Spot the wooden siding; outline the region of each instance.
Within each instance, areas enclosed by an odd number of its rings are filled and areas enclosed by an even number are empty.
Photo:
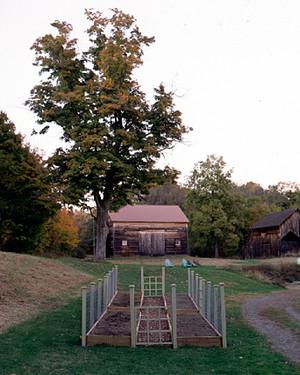
[[[257,230],[253,231],[247,241],[247,243],[243,250],[244,250],[244,256],[247,258],[265,257],[274,256],[280,256],[280,233],[279,228],[275,229],[276,228],[272,228],[266,231],[261,230]]]
[[[292,233],[299,237],[300,217],[299,211],[297,211],[277,227],[254,229],[253,230],[242,249],[244,259],[245,258],[268,257],[275,256],[275,257],[284,255],[287,252],[296,252],[300,250],[300,241],[285,241],[284,238],[288,233]]]
[[[111,227],[110,234],[109,249],[108,254],[116,256],[127,255],[144,255],[148,256],[165,255],[187,254],[188,248],[188,239],[187,224],[175,223],[113,223]],[[127,241],[127,245],[121,243]]]
[[[285,222],[281,224],[280,229],[280,238],[283,238],[288,232],[292,232],[298,236],[299,238],[300,234],[299,232],[300,228],[300,213],[297,211],[286,220],[285,221]]]

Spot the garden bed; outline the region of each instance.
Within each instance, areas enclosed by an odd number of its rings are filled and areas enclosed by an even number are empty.
[[[198,312],[197,308],[192,300],[189,296],[188,294],[176,294],[176,308],[177,314],[180,313],[188,313],[186,314],[193,313],[198,314]],[[165,296],[166,305],[171,307],[172,303],[172,298],[171,293],[166,293]]]
[[[130,313],[130,298],[128,292],[118,292],[105,314],[97,322],[87,336],[87,345],[104,344],[126,346],[131,346]],[[193,346],[222,346],[221,336],[217,332],[198,311],[188,295],[182,294],[176,294],[177,311],[177,342],[178,346],[192,345]],[[142,301],[143,306],[171,306],[171,297],[168,293],[164,298],[154,298],[146,297],[141,301],[141,293],[135,293],[135,306],[139,306]],[[162,341],[171,341],[170,333],[162,333]],[[158,336],[151,332],[151,343],[158,343]],[[152,320],[150,329],[157,329],[157,322]],[[149,310],[149,314],[155,314],[155,308]],[[167,329],[167,322],[162,324],[162,329]],[[143,341],[143,335],[139,335],[137,341]],[[168,314],[167,307],[164,313]]]
[[[130,311],[130,296],[129,292],[122,292],[118,291],[116,295],[108,307],[108,311]],[[134,304],[137,308],[138,305],[139,307],[142,302],[142,294],[139,292],[135,292],[134,295]]]

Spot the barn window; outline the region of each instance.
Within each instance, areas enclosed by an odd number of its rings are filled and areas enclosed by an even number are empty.
[[[122,246],[127,246],[127,240],[122,240]]]
[[[175,245],[176,247],[180,247],[181,245],[181,240],[175,240]]]

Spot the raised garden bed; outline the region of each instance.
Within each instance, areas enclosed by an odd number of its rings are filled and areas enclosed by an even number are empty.
[[[106,344],[112,345],[131,346],[130,315],[130,301],[129,292],[118,292],[109,307],[107,312],[103,314],[98,321],[87,335],[87,345]],[[200,315],[190,297],[186,294],[176,294],[177,311],[177,342],[178,346],[192,345],[193,346],[222,346],[222,339],[218,332],[210,325],[204,317]],[[141,302],[144,306],[171,306],[171,295],[166,293],[165,299],[145,297],[143,301],[141,301],[141,293],[135,293],[135,306],[140,306]],[[165,333],[162,337],[162,341],[170,341],[170,333]],[[151,334],[153,343],[157,342],[156,334]],[[153,321],[153,329],[157,329],[157,322]],[[167,321],[162,325],[162,329],[166,329]],[[143,335],[140,335],[137,340],[143,340]],[[155,315],[155,309],[150,309],[149,314],[151,310]],[[166,314],[168,313],[166,308]]]
[[[99,344],[103,344],[123,346],[130,346],[131,344],[130,317],[130,313],[125,311],[107,311],[99,320],[96,324],[88,334],[87,337],[87,346]]]
[[[122,292],[118,291],[116,295],[108,307],[108,311],[130,311],[130,296],[129,292]],[[140,306],[142,302],[142,294],[139,292],[135,292],[134,298],[134,302],[135,306]]]
[[[184,314],[182,313],[190,314],[190,313],[194,314],[198,314],[198,312],[197,308],[192,300],[189,296],[188,294],[176,294],[176,308],[177,314]],[[171,307],[172,301],[171,293],[166,293],[165,296],[166,305]]]

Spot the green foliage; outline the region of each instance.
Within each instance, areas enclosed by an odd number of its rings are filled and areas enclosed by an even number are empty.
[[[181,113],[174,108],[172,93],[166,91],[162,83],[155,91],[154,103],[150,106],[144,94],[133,77],[134,70],[142,65],[143,48],[153,43],[154,39],[142,35],[133,17],[114,9],[111,18],[102,17],[101,12],[86,11],[86,15],[91,25],[87,31],[90,41],[90,48],[82,54],[78,53],[77,40],[69,38],[73,27],[65,22],[57,21],[51,25],[58,31],[57,37],[50,34],[38,39],[33,45],[36,55],[36,64],[46,79],[40,84],[34,87],[27,104],[37,114],[40,124],[47,124],[40,132],[46,132],[50,122],[54,122],[62,128],[64,140],[69,143],[69,148],[57,150],[55,154],[49,161],[53,181],[59,185],[63,192],[63,199],[68,203],[85,206],[87,198],[94,197],[97,208],[96,216],[97,225],[96,260],[105,260],[105,247],[108,230],[107,225],[108,210],[115,210],[131,202],[135,194],[146,194],[152,183],[156,182],[157,171],[154,164],[165,150],[173,147],[176,142],[180,142],[188,129],[182,124]]]
[[[24,145],[22,136],[15,133],[15,125],[10,121],[5,113],[0,112],[0,223],[0,250],[19,252],[33,252],[37,240],[43,223],[58,209],[58,207],[47,181],[47,170],[43,165],[41,158],[26,145]]]
[[[234,191],[242,193],[249,203],[246,204],[261,206],[260,210],[265,213],[283,210],[283,209],[298,208],[300,207],[300,185],[294,182],[280,182],[276,185],[270,185],[268,189],[264,189],[259,185],[253,182],[249,182],[240,186],[236,185],[234,187]]]
[[[276,185],[269,185],[267,192],[267,198],[270,204],[274,204],[281,209],[300,208],[300,185],[296,183],[286,182],[280,182]]]
[[[231,171],[225,171],[225,163],[222,157],[217,157],[211,154],[207,159],[196,164],[194,169],[188,181],[189,192],[187,194],[187,202],[186,206],[190,222],[189,234],[191,247],[195,249],[201,249],[205,251],[206,255],[212,255],[212,250],[217,258],[220,250],[223,255],[235,254],[238,249],[240,238],[238,232],[238,227],[241,223],[237,220],[240,212],[243,207],[243,202],[239,195],[232,193]]]

